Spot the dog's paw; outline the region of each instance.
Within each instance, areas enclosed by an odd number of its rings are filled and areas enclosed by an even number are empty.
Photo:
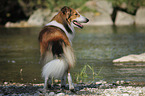
[[[74,86],[72,85],[70,85],[69,88],[69,90],[74,90]]]

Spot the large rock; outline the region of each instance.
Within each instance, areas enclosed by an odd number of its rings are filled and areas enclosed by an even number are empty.
[[[143,53],[139,55],[130,54],[132,55],[125,56],[118,59],[113,60],[114,63],[130,63],[135,62],[136,64],[136,62],[140,63],[141,62],[145,62],[145,53]]]
[[[115,25],[129,25],[134,24],[135,21],[134,16],[131,15],[121,11],[118,11],[117,14],[115,22]]]
[[[111,15],[113,11],[112,3],[107,1],[108,0],[95,0],[96,2],[97,11],[99,11],[101,13],[107,13]]]
[[[88,18],[89,18],[89,22],[85,24],[88,25],[113,25],[113,20],[112,22],[111,15],[113,11],[112,4],[113,3],[111,3],[106,0],[93,0],[89,1],[84,5],[91,9],[96,10],[96,14],[95,12],[88,12],[84,13],[84,16]]]
[[[135,23],[138,25],[143,25],[141,24],[145,25],[145,7],[142,7],[138,9],[136,14]]]
[[[85,24],[88,25],[113,25],[113,23],[110,15],[105,13],[101,14],[102,13],[98,13],[88,12],[83,15],[86,16],[88,19],[89,17],[89,22]]]
[[[5,27],[33,27],[29,24],[28,23],[27,21],[21,21],[19,22],[14,22],[16,23],[11,22],[7,22],[5,25]]]
[[[50,17],[50,10],[48,9],[39,9],[35,11],[34,12],[30,17],[28,20],[28,24],[33,25],[39,26],[43,25],[46,20],[47,17]]]
[[[94,1],[90,0],[92,1],[87,1],[85,4],[85,6],[89,8],[89,9],[96,10],[97,9],[96,2],[97,1]]]

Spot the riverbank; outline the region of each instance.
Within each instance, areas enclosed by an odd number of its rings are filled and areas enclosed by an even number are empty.
[[[145,83],[141,82],[137,83],[138,82],[130,82],[118,81],[114,83],[108,83],[105,81],[101,81],[97,82],[89,84],[82,83],[74,84],[75,86],[75,90],[71,91],[68,90],[68,84],[65,90],[64,88],[63,91],[60,87],[60,84],[54,85],[54,88],[46,91],[44,92],[42,89],[44,84],[33,84],[29,83],[29,84],[12,83],[4,82],[4,83],[0,85],[0,96],[8,95],[15,96],[49,96],[62,96],[75,95],[73,96],[80,95],[87,95],[104,96],[114,96],[119,95],[117,96],[123,95],[127,96],[131,95],[136,96],[144,96],[145,94]]]
[[[70,7],[72,7],[71,5],[74,5],[76,10],[78,10],[81,14],[89,19],[89,22],[86,24],[89,25],[99,26],[102,25],[140,25],[145,26],[145,18],[144,20],[145,14],[145,6],[143,2],[141,0],[140,4],[133,1],[128,2],[127,0],[123,1],[119,1],[105,0],[83,0],[79,2],[81,4],[77,4],[77,6],[75,6],[76,4],[77,3],[72,1],[68,5],[66,1],[62,1],[61,3],[63,4],[57,6],[56,8],[56,5],[49,5],[50,3],[44,1],[40,3],[38,4],[40,4],[39,7],[37,6],[36,1],[34,4],[34,1],[28,2],[33,4],[28,4],[22,0],[18,0],[18,2],[9,2],[6,6],[10,9],[9,10],[3,6],[3,5],[8,2],[3,1],[2,4],[4,10],[1,12],[0,13],[4,15],[2,16],[0,16],[0,24],[5,25],[5,27],[25,27],[42,26],[46,24],[57,14],[60,9],[61,8],[67,4],[67,5],[68,7],[71,3]],[[44,6],[43,3],[46,4],[48,4],[45,8]],[[19,8],[14,9],[13,10],[14,6],[16,6]],[[13,7],[11,3],[15,3],[14,4]],[[129,7],[131,7],[132,10],[131,11]],[[120,4],[116,3],[119,2],[120,2]],[[40,6],[42,6],[43,5],[43,7],[40,7]],[[52,8],[49,7],[52,6]]]

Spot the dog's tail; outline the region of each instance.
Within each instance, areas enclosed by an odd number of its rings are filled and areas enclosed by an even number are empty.
[[[50,49],[46,51],[48,51],[48,54],[45,54],[43,61],[44,59],[46,62],[42,70],[42,77],[46,78],[50,78],[48,77],[53,78],[51,77],[57,78],[61,78],[64,74],[69,69],[74,66],[75,62],[75,59],[73,51],[71,47],[72,46],[67,45],[63,42],[61,42],[55,43],[57,42],[51,44],[52,47],[48,48]],[[52,52],[54,59],[48,60],[46,59],[50,59],[47,57],[50,57],[51,54],[49,53]],[[58,49],[62,50],[60,51],[56,50]],[[58,46],[59,48],[56,47]],[[56,48],[53,48],[54,47]]]
[[[67,70],[68,69],[68,65],[65,60],[61,59],[55,59],[51,61],[46,64],[45,65],[43,68],[42,73],[42,77],[46,78],[50,77],[61,78]]]

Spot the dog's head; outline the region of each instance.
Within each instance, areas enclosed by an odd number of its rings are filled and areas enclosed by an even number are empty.
[[[79,23],[86,23],[90,20],[85,17],[79,14],[80,13],[75,10],[66,6],[64,6],[61,10],[61,11],[65,17],[68,23],[71,24],[71,23],[75,26],[80,28],[84,28],[82,27],[84,26]]]

